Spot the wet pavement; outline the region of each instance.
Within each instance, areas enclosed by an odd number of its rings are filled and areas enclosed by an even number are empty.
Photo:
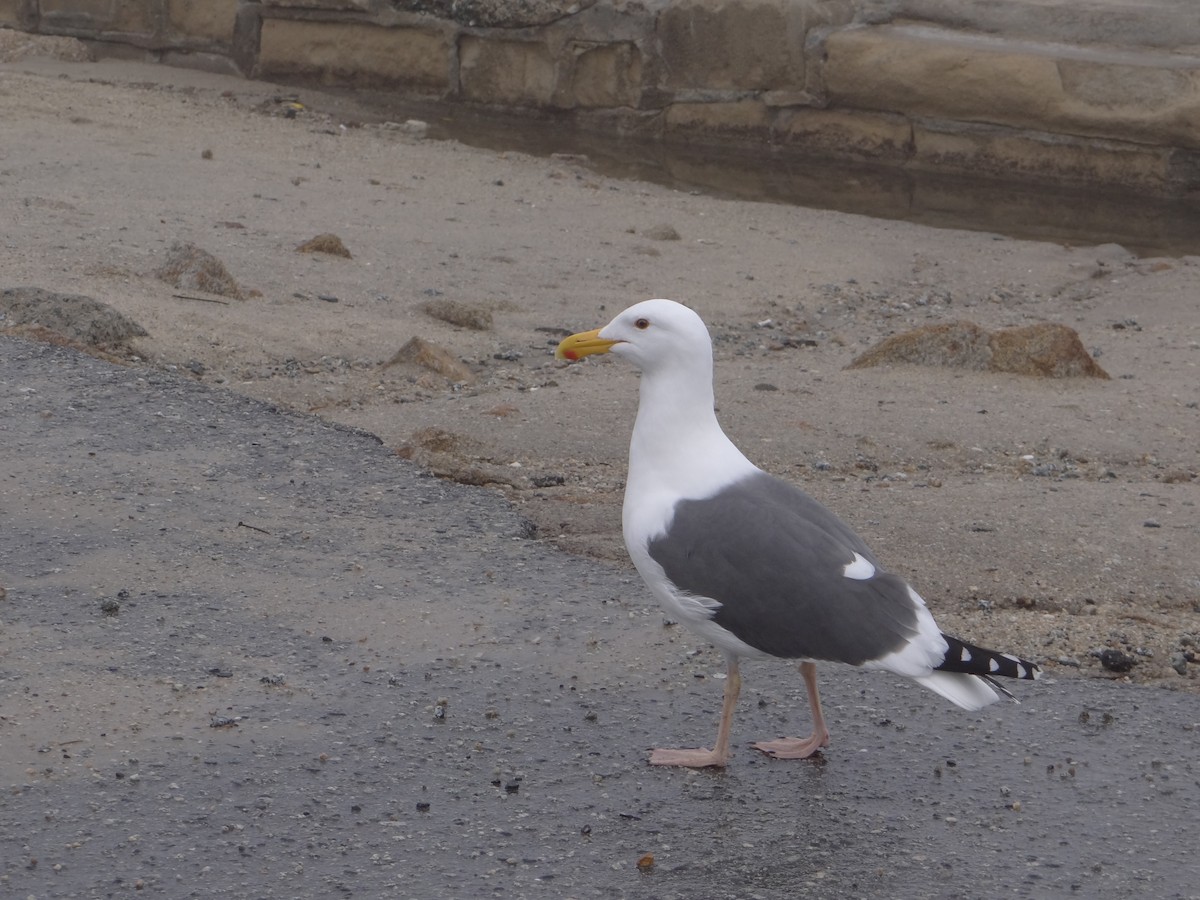
[[[1022,701],[969,714],[902,680],[825,666],[822,683],[834,744],[818,762],[775,762],[752,753],[749,741],[804,730],[804,687],[785,663],[748,663],[731,767],[723,773],[650,769],[646,748],[711,741],[721,694],[719,656],[664,622],[631,571],[567,555],[531,538],[526,522],[498,495],[429,478],[369,436],[152,370],[119,367],[60,348],[0,337],[0,678],[0,895],[15,897],[392,897],[917,898],[1200,897],[1200,698],[1181,692],[1062,678],[1019,687]]]

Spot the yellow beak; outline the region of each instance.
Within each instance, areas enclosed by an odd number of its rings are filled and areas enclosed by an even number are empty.
[[[600,328],[589,331],[575,334],[563,339],[555,350],[555,358],[575,361],[587,356],[608,352],[618,341],[604,339],[599,337]]]

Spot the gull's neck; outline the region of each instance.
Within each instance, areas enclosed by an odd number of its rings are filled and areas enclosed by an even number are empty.
[[[631,490],[642,496],[663,491],[667,496],[696,498],[708,496],[738,476],[757,470],[726,436],[718,422],[714,408],[711,359],[695,361],[695,365],[663,368],[642,373],[639,406],[631,438],[627,496]]]

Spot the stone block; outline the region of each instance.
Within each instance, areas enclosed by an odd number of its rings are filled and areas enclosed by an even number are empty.
[[[756,137],[760,139],[769,136],[772,120],[772,112],[756,98],[737,101],[698,103],[674,103],[665,112],[665,123],[667,132],[677,131],[700,132],[713,137]]]
[[[145,0],[40,0],[40,22],[41,30],[52,33],[59,30],[84,31],[95,34],[106,33],[118,33],[152,35],[157,32],[157,20],[160,3]]]
[[[553,106],[558,78],[555,56],[544,43],[533,41],[515,41],[493,36],[484,38],[467,35],[462,37],[459,44],[459,88],[462,99],[484,103],[530,106]]]
[[[1130,188],[1163,191],[1172,188],[1171,151],[1161,147],[1083,138],[1069,139],[1059,136],[980,126],[964,126],[941,123],[936,127],[929,123],[918,122],[913,125],[913,164],[933,171],[949,169],[990,177],[1050,180],[1056,182],[1101,183]]]
[[[1200,149],[1200,57],[1176,57],[1169,62],[1155,58],[1129,60],[1062,59],[1057,66],[1063,96],[1061,122],[1069,130],[1073,126],[1083,133]]]
[[[829,35],[825,45],[827,58],[821,74],[831,104],[941,119],[1002,125],[1047,132],[1200,148],[1200,57],[1105,48],[1068,47],[914,26],[884,26],[846,29]]]
[[[911,121],[900,115],[796,107],[781,114],[776,125],[775,138],[782,143],[816,156],[902,163],[913,155],[913,129]]]
[[[766,90],[793,86],[802,88],[804,83],[804,40],[803,17],[792,12],[800,6],[784,0],[679,0],[668,5],[659,16],[657,32],[664,74],[663,88],[669,90],[709,89],[714,90]]]
[[[1186,48],[1200,46],[1200,20],[1194,0],[1042,0],[887,0],[875,5],[874,20],[925,22],[948,28],[1075,45],[1106,44],[1113,46],[1140,47]]]
[[[587,41],[573,41],[569,46],[571,65],[568,90],[559,92],[555,99],[556,105],[566,108],[582,107],[587,108],[636,107],[640,106],[643,68],[641,53],[633,42],[605,43]]]
[[[390,5],[400,14],[428,15],[474,29],[498,28],[507,30],[545,27],[577,15],[582,10],[594,5],[597,0],[390,0]]]
[[[971,42],[958,33],[937,34],[932,30],[885,26],[876,28],[851,28],[828,35],[825,46],[827,57],[822,73],[829,100],[836,104],[866,109],[896,111],[908,114],[1018,125],[1021,119],[1044,118],[1052,104],[1049,97],[1058,90],[1055,61],[1049,56],[1032,57],[1006,52],[1000,43],[981,39]]]
[[[256,77],[298,77],[360,87],[401,85],[427,92],[443,93],[449,90],[453,44],[447,32],[436,28],[424,29],[397,27],[392,28],[356,23],[265,18],[262,23],[260,48],[254,72]]]
[[[209,0],[203,3],[197,3],[192,0],[167,0],[166,18],[168,35],[217,42],[226,45],[232,44],[235,22],[240,0]]]
[[[0,0],[0,27],[6,27],[17,29],[25,26],[25,0]]]
[[[660,87],[668,91],[707,90],[762,91],[802,91],[806,85],[806,46],[810,32],[818,28],[844,25],[852,20],[857,5],[851,0],[671,0],[657,17],[656,36],[662,72]]]
[[[261,5],[266,9],[275,8],[290,9],[370,12],[374,4],[371,0],[261,0]]]

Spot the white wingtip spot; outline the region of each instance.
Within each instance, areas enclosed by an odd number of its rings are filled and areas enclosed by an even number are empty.
[[[963,646],[960,653],[960,661],[964,663],[971,661],[972,655],[967,647]]]
[[[853,560],[845,565],[843,571],[845,577],[857,580],[867,580],[874,576],[876,570],[874,565],[855,551]]]
[[[994,672],[999,671],[1000,667],[999,663],[993,658],[989,660],[989,671]]]

